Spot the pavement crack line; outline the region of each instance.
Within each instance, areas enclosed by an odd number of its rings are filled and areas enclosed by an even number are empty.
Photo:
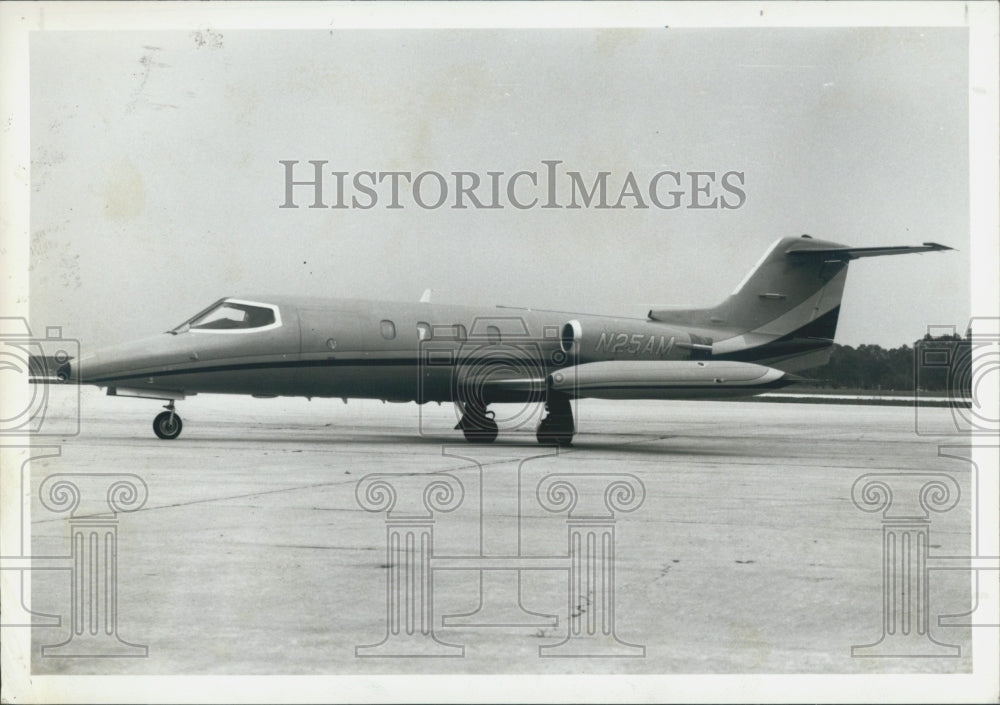
[[[130,513],[137,514],[145,512],[203,504],[255,497],[332,486],[348,484],[346,481],[316,483],[308,485],[266,490],[221,497],[214,497],[154,506],[147,506]],[[41,524],[65,520],[61,516],[57,518],[34,521],[31,524]],[[96,513],[89,515],[81,515],[77,518],[103,517],[104,513]]]

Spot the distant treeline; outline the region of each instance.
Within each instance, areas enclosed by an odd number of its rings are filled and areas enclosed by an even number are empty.
[[[858,347],[834,344],[830,361],[826,366],[807,371],[802,375],[815,379],[820,387],[838,389],[859,389],[889,391],[908,391],[961,392],[964,397],[971,397],[971,339],[957,335],[950,336],[926,337],[910,346],[906,345],[893,349],[885,349],[878,345],[863,344]]]

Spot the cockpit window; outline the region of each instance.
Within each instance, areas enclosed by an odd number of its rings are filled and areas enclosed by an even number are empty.
[[[273,310],[255,306],[225,302],[191,322],[191,329],[239,329],[257,328],[274,323],[275,319]]]
[[[270,305],[234,300],[221,300],[170,332],[177,334],[188,331],[225,332],[247,332],[277,327],[281,323],[276,307]]]

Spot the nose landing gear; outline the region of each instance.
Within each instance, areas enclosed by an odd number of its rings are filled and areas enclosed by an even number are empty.
[[[162,412],[156,416],[153,422],[153,428],[154,432],[159,439],[170,440],[175,439],[180,435],[183,425],[180,416],[176,413],[174,402],[172,399],[168,404],[163,406],[167,411]]]

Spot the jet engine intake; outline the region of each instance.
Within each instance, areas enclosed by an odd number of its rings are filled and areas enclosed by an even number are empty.
[[[583,333],[581,323],[575,319],[569,321],[562,326],[560,337],[560,347],[562,351],[568,355],[573,355],[577,353]]]

